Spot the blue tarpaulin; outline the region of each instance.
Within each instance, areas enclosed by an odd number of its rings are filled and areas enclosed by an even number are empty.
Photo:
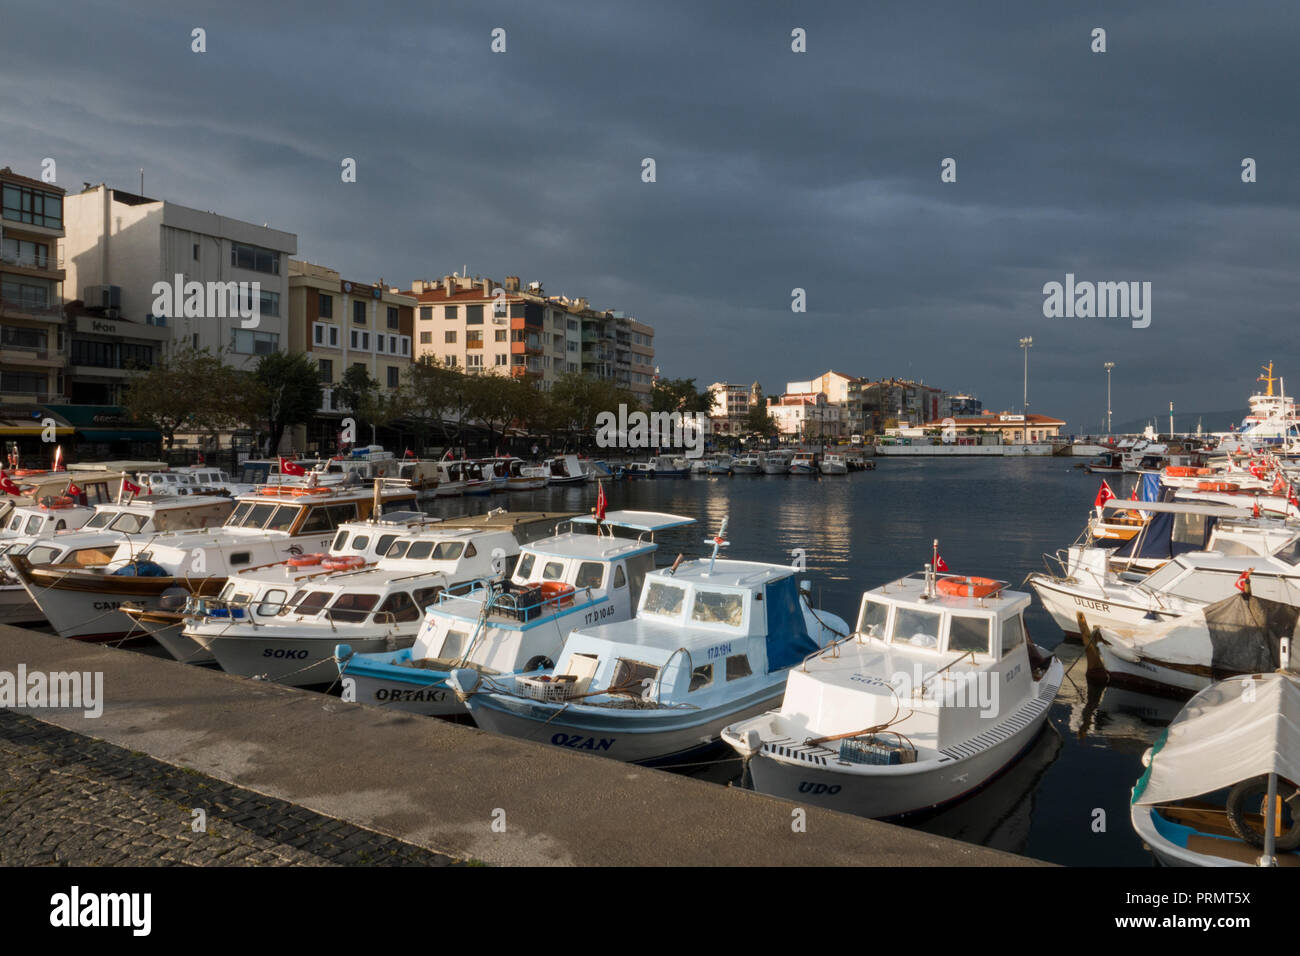
[[[766,647],[769,673],[792,666],[798,663],[819,647],[808,634],[795,579],[791,574],[781,579],[770,583],[765,588],[764,603],[767,609],[767,626]]]

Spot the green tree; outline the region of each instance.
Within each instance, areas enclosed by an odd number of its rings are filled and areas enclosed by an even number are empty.
[[[761,399],[751,403],[741,425],[746,432],[755,434],[765,438],[769,438],[777,434],[779,430],[775,420],[768,411],[767,404]]]
[[[365,366],[353,364],[346,369],[339,384],[333,387],[334,407],[351,412],[355,418],[361,419],[365,416],[365,412],[373,408],[379,388],[379,382],[372,378]]]
[[[635,395],[609,381],[575,373],[568,373],[560,377],[552,387],[550,397],[557,406],[556,418],[563,422],[562,429],[575,441],[579,435],[594,433],[597,416],[602,412],[610,412],[617,415],[619,406],[626,405],[629,410],[639,408],[640,404]]]
[[[276,453],[285,430],[290,426],[306,423],[320,409],[322,394],[317,363],[304,353],[273,352],[261,357],[252,373],[260,408],[259,418],[266,424],[269,433],[271,454]]]
[[[206,349],[186,348],[176,350],[150,367],[131,373],[120,403],[135,421],[151,423],[162,433],[167,448],[172,449],[177,431],[213,432],[225,426],[228,416],[225,399],[235,387],[237,373],[222,361],[221,355]]]
[[[660,379],[654,383],[651,396],[651,410],[659,412],[703,413],[712,414],[715,397],[715,389],[696,390],[694,379]]]

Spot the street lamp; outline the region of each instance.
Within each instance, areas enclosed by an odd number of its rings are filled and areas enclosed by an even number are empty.
[[[1111,372],[1116,363],[1107,361],[1103,364],[1107,375],[1107,411],[1106,428],[1108,437],[1111,433],[1112,427],[1111,392]]]
[[[1024,414],[1028,415],[1027,384],[1027,375],[1028,351],[1032,346],[1032,337],[1023,337],[1019,339],[1019,345],[1024,351],[1024,383],[1023,406]]]

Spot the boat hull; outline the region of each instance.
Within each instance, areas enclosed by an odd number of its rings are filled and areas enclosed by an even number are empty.
[[[411,648],[369,654],[365,660],[355,659],[351,645],[336,647],[338,676],[343,682],[352,681],[351,696],[356,702],[429,716],[447,716],[466,713],[466,708],[445,684],[446,672],[408,666],[411,656]]]
[[[136,611],[129,614],[135,621],[139,629],[148,634],[176,660],[183,663],[200,664],[213,664],[215,660],[211,653],[204,648],[195,640],[184,633],[186,622],[184,613],[172,611]]]
[[[334,654],[339,635],[333,633],[323,636],[299,634],[270,635],[264,633],[273,628],[263,627],[256,636],[228,635],[191,631],[189,635],[215,658],[218,665],[226,672],[247,677],[256,677],[291,686],[308,686],[335,683],[339,676]],[[348,642],[354,650],[364,653],[375,653],[391,650],[403,643],[408,647],[415,641],[413,633],[406,637],[375,636],[371,638],[350,636]]]

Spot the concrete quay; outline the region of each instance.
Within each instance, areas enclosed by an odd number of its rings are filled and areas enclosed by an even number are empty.
[[[318,693],[273,685],[114,648],[83,644],[40,633],[0,625],[0,671],[102,672],[103,715],[89,718],[81,710],[23,709],[21,715],[131,752],[246,793],[264,795],[283,819],[279,835],[255,832],[258,842],[227,861],[260,863],[383,862],[384,855],[409,864],[462,861],[495,865],[740,866],[802,865],[929,866],[1040,866],[1036,861],[899,827],[808,806],[797,833],[795,805],[767,796],[535,743],[494,736],[467,726],[350,703]],[[284,805],[302,809],[301,825],[321,831],[356,828],[338,832],[347,845],[378,848],[360,859],[333,852],[333,844],[282,838],[296,823]],[[242,821],[256,823],[259,808],[238,795]],[[271,853],[276,843],[305,848],[308,857]],[[0,746],[0,772],[8,772],[13,751]],[[209,815],[209,826],[223,826],[221,800]],[[4,859],[8,828],[0,814],[0,859]],[[173,798],[179,807],[198,798],[183,792]],[[187,862],[167,855],[158,862]]]

